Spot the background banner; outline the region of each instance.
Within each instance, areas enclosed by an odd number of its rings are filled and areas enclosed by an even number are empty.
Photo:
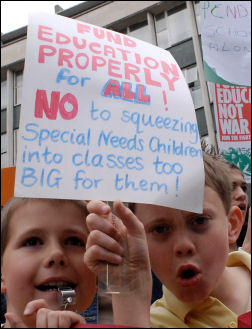
[[[205,75],[207,80],[216,83],[228,85],[238,85],[251,86],[251,1],[201,1],[201,38],[203,54]]]
[[[215,100],[214,104],[218,138],[217,137],[219,150],[227,160],[236,164],[242,171],[245,177],[246,183],[251,183],[251,87],[228,86],[224,85],[215,84],[214,88],[215,92]]]

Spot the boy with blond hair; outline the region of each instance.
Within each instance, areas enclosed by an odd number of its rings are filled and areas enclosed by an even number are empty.
[[[205,172],[205,188],[202,214],[149,204],[133,204],[134,213],[118,200],[114,202],[114,213],[122,220],[115,225],[111,219],[110,208],[100,201],[91,201],[87,207],[90,213],[87,218],[87,222],[90,232],[87,243],[87,250],[84,258],[87,266],[97,274],[100,263],[107,262],[114,264],[121,264],[126,253],[121,242],[123,235],[119,232],[127,232],[128,248],[128,276],[146,284],[139,285],[136,300],[134,294],[113,296],[113,304],[114,310],[118,311],[118,299],[123,297],[127,301],[123,312],[116,314],[116,323],[127,324],[130,318],[130,324],[134,325],[131,313],[145,314],[142,325],[146,326],[149,299],[143,294],[144,289],[149,293],[151,285],[149,281],[150,273],[150,264],[145,255],[148,242],[149,257],[152,269],[163,284],[163,297],[152,305],[150,312],[151,327],[189,328],[202,327],[237,327],[237,317],[250,310],[251,261],[249,253],[237,251],[229,254],[229,244],[234,243],[239,235],[243,221],[241,210],[236,206],[231,206],[231,185],[228,175],[227,167],[220,161],[203,152]],[[135,325],[141,326],[139,322]]]

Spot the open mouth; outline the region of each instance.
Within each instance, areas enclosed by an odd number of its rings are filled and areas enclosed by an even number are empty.
[[[195,284],[199,282],[201,276],[200,273],[199,269],[193,265],[184,265],[179,268],[177,276],[177,279],[180,284],[185,287],[194,285]]]
[[[243,213],[246,209],[246,206],[243,204],[242,204],[238,205],[238,206]]]
[[[183,279],[191,279],[196,273],[193,269],[190,269],[186,270],[182,272],[180,277]]]
[[[51,282],[41,285],[36,286],[36,290],[37,289],[41,291],[52,291],[60,289],[67,288],[75,289],[76,286],[77,285],[71,282],[64,281],[60,281],[58,282]]]

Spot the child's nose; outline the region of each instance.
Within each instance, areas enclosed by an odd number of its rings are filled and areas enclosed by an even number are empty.
[[[63,267],[68,265],[68,259],[63,250],[60,246],[54,246],[49,250],[49,254],[46,256],[45,261],[45,266],[47,267],[58,266]]]
[[[235,197],[238,201],[238,199],[242,200],[242,201],[246,199],[246,193],[242,188],[240,185],[239,188],[238,186],[235,192],[237,193],[235,193]]]
[[[195,253],[195,247],[192,241],[187,237],[178,237],[178,239],[175,245],[174,250],[175,255],[179,257],[186,256],[193,256]]]

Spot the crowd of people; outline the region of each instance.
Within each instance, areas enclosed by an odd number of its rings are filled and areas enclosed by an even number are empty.
[[[2,210],[1,225],[1,292],[6,294],[5,328],[68,328],[78,324],[85,326],[85,318],[81,315],[91,304],[97,292],[97,277],[102,271],[106,272],[109,263],[115,272],[118,291],[111,296],[114,325],[129,327],[180,328],[210,327],[214,328],[237,327],[238,317],[250,310],[251,290],[251,213],[248,207],[247,185],[239,168],[220,157],[203,151],[205,178],[203,209],[201,214],[157,205],[133,203],[127,206],[119,200],[113,202],[113,209],[106,203],[99,200],[83,201],[51,199],[12,198]],[[75,303],[59,307],[58,292],[63,286],[75,290]]]

